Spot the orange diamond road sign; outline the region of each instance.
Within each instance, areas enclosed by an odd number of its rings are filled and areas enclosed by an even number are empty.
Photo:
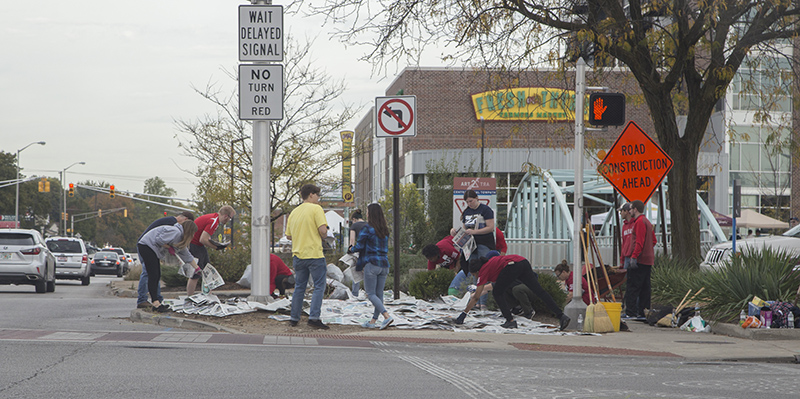
[[[598,167],[598,172],[629,201],[640,200],[646,203],[673,165],[673,161],[635,122],[630,121],[604,158]]]

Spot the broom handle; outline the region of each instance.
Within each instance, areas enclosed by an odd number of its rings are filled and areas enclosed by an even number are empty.
[[[588,265],[588,251],[585,238],[584,238],[583,234],[580,234],[582,246],[584,251],[585,263],[587,263],[587,268],[586,266],[587,274],[587,281],[590,277],[589,271],[590,267]],[[589,296],[590,300],[590,304],[588,305],[593,305],[592,296],[591,283],[587,284],[587,289]],[[573,294],[575,290],[573,288]],[[573,300],[575,299],[573,296]],[[582,272],[581,275],[582,277]]]
[[[599,296],[599,291],[597,283],[595,270],[592,266],[590,260],[589,267],[587,268],[587,272],[590,276],[589,283],[593,285],[594,292],[595,298],[599,304],[600,301]],[[587,221],[586,236],[587,246],[592,245],[590,244],[589,227],[590,225]]]
[[[692,290],[693,289],[689,289],[683,298],[679,303],[679,304],[676,308],[675,312],[677,313],[682,307],[688,296],[691,294]]]
[[[705,287],[703,287],[695,293],[684,305],[680,310],[681,310],[687,306],[688,304],[689,303],[703,291]]]
[[[589,223],[591,234],[591,241],[596,255],[600,263],[600,266],[602,270],[613,302],[617,302],[616,301],[611,283],[599,250],[599,247],[596,241],[594,234],[593,227]]]

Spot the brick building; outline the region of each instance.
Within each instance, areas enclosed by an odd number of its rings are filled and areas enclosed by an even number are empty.
[[[498,180],[498,216],[501,223],[506,213],[505,206],[512,201],[517,185],[525,173],[523,167],[528,162],[545,169],[574,169],[573,139],[574,135],[574,72],[562,73],[551,71],[500,72],[466,69],[436,68],[405,68],[386,89],[386,97],[399,94],[416,96],[416,123],[417,137],[398,138],[401,183],[414,182],[424,191],[428,162],[455,162],[461,172],[480,172],[482,168]],[[373,108],[362,119],[354,130],[354,190],[356,205],[378,200],[391,185],[392,139],[375,139],[375,113]],[[725,143],[722,112],[718,112],[709,125],[707,145],[701,149],[698,172],[702,194],[712,209],[728,209],[728,156],[721,143]],[[634,121],[656,141],[649,110],[643,102],[636,82],[626,71],[604,73],[602,83],[587,74],[587,86],[607,86],[611,91],[627,93],[626,119]],[[587,157],[584,163],[586,169],[595,169],[600,160],[595,149],[609,149],[624,127],[610,127],[605,131],[586,131],[585,136]],[[481,166],[481,151],[484,161]]]

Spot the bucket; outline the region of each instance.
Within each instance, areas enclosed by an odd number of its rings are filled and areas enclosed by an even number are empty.
[[[600,302],[605,309],[613,325],[615,333],[620,331],[620,320],[622,307],[622,303],[614,302]]]

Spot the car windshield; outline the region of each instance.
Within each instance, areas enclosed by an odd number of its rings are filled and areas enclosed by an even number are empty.
[[[782,234],[783,236],[790,237],[800,238],[800,225],[797,225]]]
[[[74,241],[66,240],[62,241],[56,240],[47,241],[47,245],[48,249],[52,252],[61,253],[82,253],[83,249],[78,241]]]
[[[113,252],[99,252],[94,255],[95,260],[96,259],[113,259],[111,260],[117,259],[117,254]]]
[[[0,245],[35,245],[35,241],[33,236],[29,234],[21,233],[0,233]]]

